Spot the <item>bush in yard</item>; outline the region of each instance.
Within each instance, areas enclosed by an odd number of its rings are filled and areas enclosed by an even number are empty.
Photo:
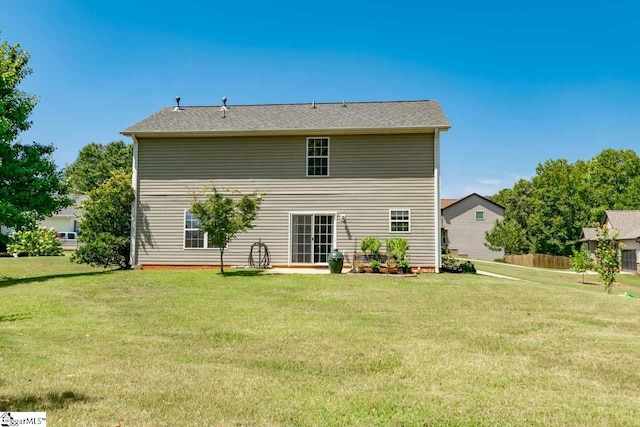
[[[361,246],[361,250],[367,255],[378,255],[381,245],[381,241],[377,237],[371,236],[367,236],[362,239]]]
[[[111,174],[111,177],[89,193],[89,199],[84,200],[80,206],[85,210],[80,223],[81,232],[78,239],[86,244],[78,248],[72,257],[72,261],[103,267],[116,266],[124,269],[130,267],[131,208],[135,197],[131,184],[131,178],[129,174],[123,171],[116,171]]]
[[[38,227],[33,229],[26,229],[13,233],[9,238],[9,242],[7,246],[8,253],[15,255],[21,255],[25,254],[29,256],[58,256],[63,255],[63,249],[54,229],[48,229],[45,227]]]
[[[441,271],[445,272],[454,273],[469,273],[474,274],[476,273],[476,269],[474,265],[471,261],[462,262],[456,259],[450,255],[448,254],[442,256],[441,263]]]
[[[395,237],[397,238],[390,238],[386,239],[386,243],[387,255],[394,257],[398,261],[403,260],[409,248],[409,243],[407,239],[403,238]]]
[[[594,224],[596,229],[597,241],[597,247],[595,252],[598,260],[595,268],[604,284],[608,293],[612,293],[612,288],[616,275],[620,270],[620,250],[621,246],[617,241],[618,232],[617,230],[610,234],[608,228],[605,224],[601,226],[598,224]]]
[[[584,283],[584,274],[586,271],[594,268],[594,263],[588,250],[583,246],[578,250],[573,249],[573,255],[571,256],[569,261],[572,269],[577,273],[582,273],[581,283]]]

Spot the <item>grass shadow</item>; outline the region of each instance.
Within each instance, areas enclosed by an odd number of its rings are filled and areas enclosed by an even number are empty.
[[[225,277],[254,277],[262,275],[262,274],[264,270],[262,269],[248,269],[244,270],[240,269],[240,270],[225,271],[224,276]]]
[[[0,278],[0,288],[26,283],[45,282],[52,279],[63,278],[69,278],[85,276],[90,276],[107,274],[111,273],[116,270],[104,270],[106,271],[90,272],[78,273],[56,274],[51,275],[30,277],[22,278],[14,278],[8,277]]]
[[[38,412],[57,409],[63,409],[73,403],[78,402],[82,402],[90,400],[86,396],[70,391],[62,392],[50,392],[43,395],[26,394],[17,396],[5,395],[0,395],[0,411],[7,412],[7,411],[26,412]]]
[[[11,322],[21,320],[28,319],[32,317],[31,315],[22,313],[23,314],[18,313],[20,314],[12,314],[4,315],[0,314],[0,322]]]

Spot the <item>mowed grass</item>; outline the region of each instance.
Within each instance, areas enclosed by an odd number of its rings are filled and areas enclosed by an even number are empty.
[[[473,262],[477,269],[533,282],[563,286],[581,285],[583,287],[590,287],[597,291],[604,291],[604,285],[596,272],[589,272],[584,275],[584,280],[582,274],[578,274],[571,270],[560,270],[526,267],[501,263],[474,260]],[[640,275],[636,274],[624,273],[617,274],[613,289],[614,294],[630,293],[637,297],[640,297]]]
[[[568,283],[564,286],[464,275],[421,275],[413,279],[356,275],[256,275],[250,271],[237,271],[224,278],[211,271],[105,271],[70,264],[68,258],[0,259],[0,362],[0,410],[46,411],[51,426],[292,425],[638,425],[640,418],[640,300],[607,294],[599,288]]]

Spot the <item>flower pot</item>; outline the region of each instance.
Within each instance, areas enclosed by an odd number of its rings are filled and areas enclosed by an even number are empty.
[[[396,274],[398,270],[397,267],[387,267],[387,273],[392,274]]]

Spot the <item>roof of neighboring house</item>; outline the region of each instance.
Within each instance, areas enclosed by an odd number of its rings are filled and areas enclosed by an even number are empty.
[[[71,205],[52,215],[53,216],[68,216],[66,217],[76,216],[76,211],[78,210],[78,206],[81,201],[90,197],[86,195],[76,195],[74,196],[70,196],[74,201]]]
[[[605,213],[605,222],[608,217],[613,229],[619,230],[618,239],[635,239],[640,237],[640,210],[607,210]]]
[[[597,240],[596,228],[587,227],[583,227],[582,229],[581,236],[579,241],[582,242],[593,241]]]
[[[441,209],[443,209],[453,204],[459,200],[460,199],[441,199]]]
[[[501,205],[496,203],[491,200],[476,193],[472,193],[460,199],[442,199],[441,202],[441,210],[443,210],[463,201],[473,196],[476,196],[500,208],[504,209],[505,208]],[[445,202],[448,202],[451,201],[453,202],[445,204]]]
[[[279,133],[309,131],[368,131],[373,132],[387,129],[403,130],[407,132],[438,128],[446,131],[450,125],[437,101],[419,100],[414,101],[359,102],[337,103],[274,104],[256,105],[229,105],[224,117],[220,106],[185,106],[176,111],[175,107],[166,107],[121,132],[125,135],[140,134],[149,134],[156,135],[180,133],[185,134],[248,133]]]

